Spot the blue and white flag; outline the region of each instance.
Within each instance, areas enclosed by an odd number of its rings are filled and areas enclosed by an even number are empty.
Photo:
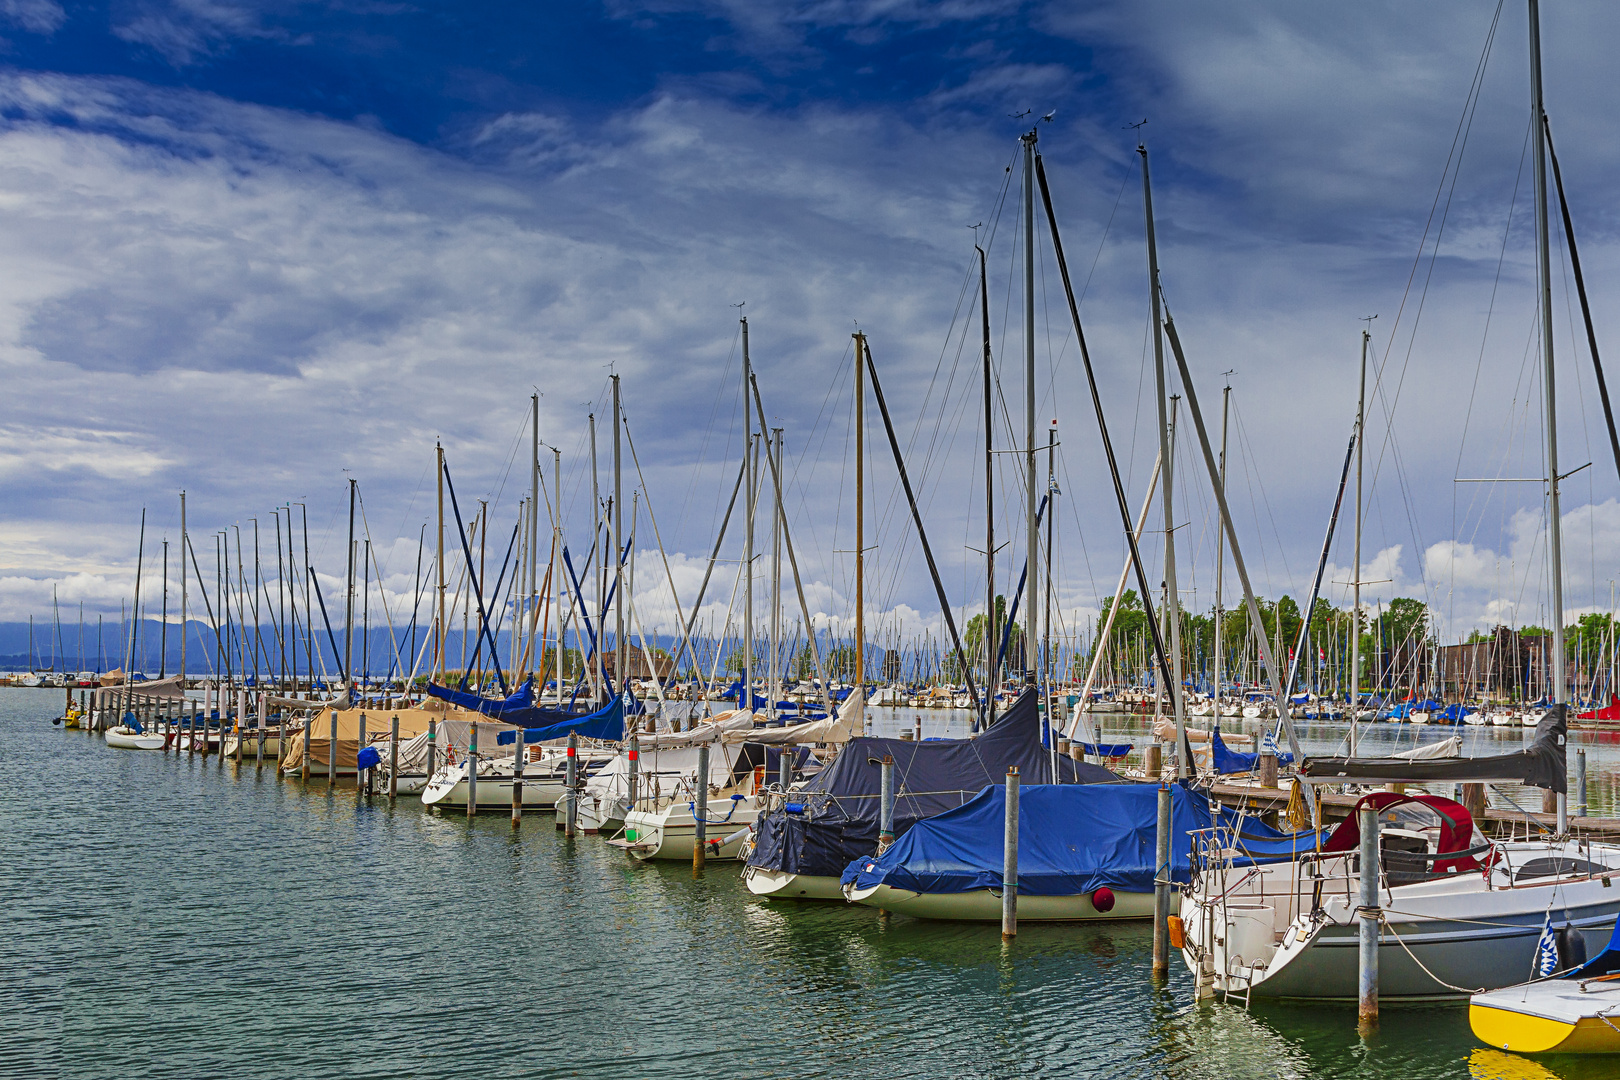
[[[1553,976],[1559,969],[1559,961],[1556,938],[1551,925],[1549,911],[1537,946],[1535,976],[1543,978]]]

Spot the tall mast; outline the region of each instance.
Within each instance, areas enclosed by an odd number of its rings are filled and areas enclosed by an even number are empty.
[[[1539,0],[1528,0],[1533,125],[1536,131],[1534,165],[1538,284],[1543,354],[1549,566],[1551,621],[1551,654],[1550,687],[1554,705],[1566,703],[1561,522],[1555,395],[1555,378],[1547,200],[1545,117],[1540,39]],[[1557,795],[1557,830],[1560,836],[1567,832],[1567,796]]]
[[[312,616],[313,612],[311,589],[312,585],[307,516],[307,505],[299,502],[303,539],[303,545],[305,558],[303,579],[306,598],[305,633],[306,655],[306,674],[309,681],[309,693],[313,698],[314,690],[314,677],[313,658],[315,635]],[[441,516],[441,532],[440,547],[442,551],[442,449],[440,455],[441,496],[440,500]],[[441,606],[442,604],[442,577],[441,579]],[[289,510],[289,532],[290,530],[290,508]]]
[[[1360,709],[1359,686],[1359,666],[1360,658],[1359,625],[1361,609],[1361,580],[1363,520],[1363,488],[1365,381],[1370,338],[1370,331],[1364,328],[1362,336],[1356,429],[1356,469],[1355,530],[1353,550],[1351,659],[1351,722],[1349,736],[1349,753],[1353,758],[1356,754],[1356,725]]]
[[[444,515],[445,477],[444,454],[442,443],[436,443],[437,479],[437,534],[436,577],[437,605],[436,628],[437,674],[440,685],[445,685],[445,667],[447,647],[445,552],[445,524]],[[307,515],[305,532],[307,548]],[[309,618],[309,610],[306,604],[306,618]],[[314,636],[312,623],[310,636]]]
[[[738,701],[739,709],[752,709],[754,632],[753,625],[754,603],[754,535],[756,508],[756,459],[754,455],[753,406],[750,390],[751,370],[748,323],[746,317],[741,317],[744,413],[744,450],[746,466],[744,581],[745,595],[743,636],[744,660],[743,688]]]
[[[1055,474],[1056,419],[1048,429],[1047,451],[1048,463],[1046,491],[1050,500],[1046,518],[1046,557],[1049,565],[1055,565],[1054,542],[1054,531],[1058,490]],[[1054,574],[1048,573],[1046,577],[1043,623],[1043,685],[1049,687],[1052,673],[1051,630]],[[1054,768],[1053,777],[1057,775]],[[1051,745],[1055,748],[1055,740]]]
[[[620,377],[615,373],[611,379],[613,414],[613,458],[614,488],[612,524],[614,593],[615,599],[615,676],[618,692],[622,693],[627,680],[628,652],[625,635],[624,611],[625,589],[622,550],[623,541],[621,528],[622,510],[621,434],[622,424],[620,397]]]
[[[560,449],[553,447],[554,479],[552,503],[553,553],[551,563],[554,601],[549,606],[556,609],[558,619],[556,641],[556,668],[555,677],[557,690],[556,701],[560,708],[562,700],[563,660],[563,638],[565,628],[562,621],[561,600],[563,588],[557,560],[560,556],[561,548],[560,504]]]
[[[595,420],[594,412],[588,415],[588,425],[591,453],[591,462],[593,509],[596,518],[593,522],[593,550],[597,552],[593,573],[596,589],[596,621],[598,640],[594,652],[596,663],[596,689],[599,703],[605,682],[604,665],[602,655],[602,621],[605,616],[601,531],[602,502],[600,496]]]
[[[186,656],[188,594],[187,589],[186,556],[188,548],[185,491],[180,492],[181,564],[181,599],[180,616],[181,636],[179,674],[183,683],[187,673]]]
[[[1023,175],[1024,243],[1023,247],[1025,396],[1026,510],[1026,557],[1028,598],[1024,644],[1024,680],[1026,685],[1033,685],[1035,680],[1034,652],[1037,640],[1037,605],[1033,600],[1038,594],[1039,570],[1039,540],[1037,524],[1037,508],[1035,421],[1035,384],[1034,167],[1037,132],[1033,129],[1021,138],[1023,153]]]
[[[769,701],[767,712],[774,719],[777,714],[777,703],[781,698],[781,674],[782,670],[781,641],[781,606],[780,602],[783,530],[782,526],[781,489],[778,483],[773,485],[775,509],[772,520],[772,565],[770,645],[770,666],[767,682]],[[773,477],[779,477],[782,465],[782,450],[783,428],[776,427],[766,449],[775,465],[772,471]]]
[[[1165,526],[1164,557],[1165,616],[1169,631],[1168,638],[1172,684],[1169,690],[1177,729],[1178,777],[1187,778],[1192,765],[1179,750],[1185,743],[1185,708],[1182,686],[1181,634],[1174,539],[1173,496],[1173,461],[1171,456],[1166,374],[1155,226],[1152,204],[1149,157],[1145,143],[1138,146],[1142,164],[1151,308],[1153,320],[1157,409],[1163,480],[1162,500]],[[1276,704],[1280,714],[1287,706],[1280,699]]]
[[[531,670],[544,667],[543,641],[536,647],[536,631],[539,615],[537,544],[540,466],[538,429],[539,419],[539,396],[537,392],[531,398],[532,409],[531,426],[531,487],[529,525],[529,581],[528,586],[529,606],[528,649],[531,660]]]
[[[166,676],[167,612],[168,592],[167,561],[168,542],[166,538],[162,542],[162,588],[160,634],[160,680]],[[53,615],[56,607],[56,589],[53,584]]]
[[[278,612],[282,631],[278,636],[280,648],[280,670],[278,691],[284,690],[287,678],[287,647],[288,627],[285,572],[283,565],[281,542],[281,530],[280,507],[274,510],[276,525],[276,541],[278,560]]]
[[[855,557],[855,624],[854,647],[856,684],[864,700],[864,419],[864,371],[866,344],[864,333],[854,332],[855,378],[854,390],[855,408],[855,471],[856,503],[855,516],[856,534]],[[865,713],[863,700],[862,713],[862,734],[865,728]]]
[[[343,675],[347,689],[352,689],[352,660],[353,616],[355,581],[355,542],[354,538],[356,491],[357,480],[349,478],[349,514],[345,619],[345,627]]]
[[[986,602],[983,641],[985,651],[986,695],[981,712],[982,724],[987,728],[994,722],[995,692],[999,682],[997,657],[1000,635],[999,619],[995,606],[995,554],[993,508],[993,406],[991,336],[988,308],[986,252],[976,245],[979,259],[983,373],[983,395],[985,442],[985,512]]]
[[[1213,666],[1214,724],[1219,726],[1221,713],[1221,661],[1223,646],[1223,581],[1225,538],[1224,530],[1217,530],[1217,553],[1215,577],[1214,646]],[[1219,465],[1219,482],[1223,491],[1226,481],[1226,468],[1230,383],[1228,382],[1223,391],[1223,403],[1221,445]]]

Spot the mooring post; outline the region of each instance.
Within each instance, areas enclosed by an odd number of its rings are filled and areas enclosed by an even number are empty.
[[[881,763],[880,782],[880,829],[877,848],[879,854],[883,853],[894,841],[894,808],[895,804],[894,765],[892,755],[885,755]]]
[[[467,807],[467,815],[470,819],[475,815],[477,804],[477,778],[478,766],[477,721],[470,723],[470,737],[466,765]]]
[[[698,763],[695,781],[695,797],[691,805],[694,823],[693,874],[697,876],[702,874],[706,860],[706,833],[709,778],[709,743],[701,743],[698,748]]]
[[[627,799],[631,808],[635,807],[638,796],[639,768],[639,736],[632,734],[629,740],[627,750]]]
[[[356,778],[356,789],[357,801],[361,800],[366,793],[369,785],[369,769],[362,769],[359,763],[359,754],[365,748],[367,741],[367,720],[363,710],[358,716],[357,745]]]
[[[338,712],[334,708],[330,715],[330,735],[328,751],[328,788],[329,792],[334,789],[337,775],[338,740]]]
[[[1002,941],[1011,941],[1017,932],[1018,850],[1019,804],[1020,780],[1018,767],[1009,767],[1005,781],[1005,805],[1002,901]]]
[[[435,772],[436,762],[436,719],[430,718],[428,724],[426,758],[426,774],[427,778],[430,782]]]
[[[1170,944],[1168,923],[1171,894],[1170,862],[1171,854],[1171,789],[1168,783],[1160,783],[1157,794],[1156,847],[1155,898],[1152,944],[1152,975],[1155,980],[1168,978]]]
[[[524,729],[520,728],[516,731],[516,748],[513,767],[512,792],[512,826],[517,829],[521,823],[523,799],[523,776],[526,756],[527,752]]]
[[[793,777],[793,748],[789,746],[783,746],[779,751],[779,782],[784,794],[790,789]]]
[[[397,798],[397,788],[399,761],[398,757],[399,743],[399,718],[397,714],[391,719],[390,742],[390,772],[388,796],[391,802]]]
[[[267,707],[266,694],[261,691],[256,695],[257,701],[256,716],[257,746],[256,767],[262,767],[267,737]]]
[[[1577,806],[1576,815],[1580,817],[1587,816],[1588,803],[1587,794],[1587,753],[1585,748],[1579,748],[1577,752],[1576,764],[1577,784]]]
[[[243,757],[243,750],[242,743],[246,727],[248,694],[245,688],[238,691],[237,700],[237,716],[235,724],[236,742],[234,760],[239,764]]]
[[[1259,783],[1262,788],[1275,789],[1278,785],[1278,759],[1275,752],[1263,752],[1258,760],[1259,766]]]
[[[565,799],[564,830],[565,838],[572,838],[576,837],[577,815],[577,797],[576,784],[578,773],[578,736],[576,732],[570,732],[567,743],[565,765]]]
[[[1162,771],[1162,764],[1163,752],[1162,745],[1154,741],[1143,749],[1143,775],[1145,780],[1150,781],[1158,780]]]
[[[1358,967],[1358,1025],[1363,1033],[1377,1027],[1379,1017],[1378,984],[1379,945],[1381,914],[1379,903],[1380,866],[1379,823],[1377,811],[1368,805],[1359,810],[1360,846],[1360,929]]]

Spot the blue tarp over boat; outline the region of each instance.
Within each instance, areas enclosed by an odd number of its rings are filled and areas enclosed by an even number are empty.
[[[607,706],[591,714],[580,716],[564,716],[540,727],[525,727],[524,742],[530,744],[565,738],[570,734],[577,734],[581,737],[609,741],[621,741],[625,736],[625,708],[622,696],[616,696]],[[553,711],[534,709],[502,717],[508,722],[519,723],[524,721],[516,718],[538,713],[548,713],[555,717]],[[515,743],[517,732],[505,731],[497,734],[497,744],[504,745]]]
[[[1218,725],[1211,731],[1212,762],[1215,772],[1223,775],[1253,771],[1258,767],[1259,753],[1233,751],[1223,742]],[[1280,764],[1287,764],[1293,762],[1293,754],[1284,752],[1278,752],[1273,737],[1269,733],[1265,737],[1266,748],[1277,755]]]
[[[533,680],[526,681],[515,693],[504,699],[489,699],[475,692],[452,689],[428,683],[426,690],[429,696],[444,700],[461,708],[478,712],[491,717],[504,717],[509,712],[533,708],[535,696]]]
[[[1019,793],[1018,890],[1028,895],[1076,895],[1100,888],[1149,893],[1154,888],[1158,784],[1091,784],[1087,785],[1029,785]],[[951,893],[1001,887],[1005,814],[1005,786],[995,783],[958,808],[918,824],[880,856],[861,857],[847,865],[841,880],[862,889],[882,884],[923,893]],[[1220,826],[1237,829],[1240,820],[1229,808],[1213,815],[1208,797],[1179,783],[1172,787],[1172,846],[1170,876],[1175,883],[1189,882],[1192,868],[1192,831]],[[1316,847],[1316,833],[1283,834],[1257,820],[1243,819],[1237,842],[1254,859],[1280,858]]]
[[[971,739],[913,741],[867,737],[852,738],[829,767],[795,794],[791,810],[782,807],[761,815],[756,824],[755,847],[748,865],[795,874],[838,877],[851,860],[874,852],[877,843],[882,759],[892,755],[895,765],[895,832],[901,836],[917,822],[963,805],[987,785],[1003,782],[1009,767],[1018,767],[1023,778],[1040,784],[1051,780],[1052,754],[1041,742],[1041,722],[1034,691],[1026,691],[988,731]],[[1058,775],[1064,784],[1119,783],[1121,778],[1103,767],[1057,757]]]

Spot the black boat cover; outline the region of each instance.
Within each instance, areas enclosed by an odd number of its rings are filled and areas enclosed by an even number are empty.
[[[1401,758],[1307,758],[1300,771],[1310,778],[1386,783],[1469,782],[1514,782],[1567,794],[1566,723],[1566,704],[1552,706],[1539,721],[1532,744],[1519,752],[1481,757],[1437,758],[1413,760]]]
[[[1004,783],[1009,767],[1018,767],[1023,783],[1052,783],[1052,755],[1042,742],[1036,692],[1027,689],[996,724],[975,738],[956,740],[915,741],[869,737],[851,739],[824,773],[789,796],[786,805],[758,818],[754,849],[747,863],[766,869],[815,876],[839,877],[852,860],[874,853],[878,841],[882,760],[887,754],[894,758],[896,792],[894,822],[897,837],[917,822],[965,804],[987,786]],[[1058,757],[1058,783],[1122,782],[1122,778],[1105,768]]]

